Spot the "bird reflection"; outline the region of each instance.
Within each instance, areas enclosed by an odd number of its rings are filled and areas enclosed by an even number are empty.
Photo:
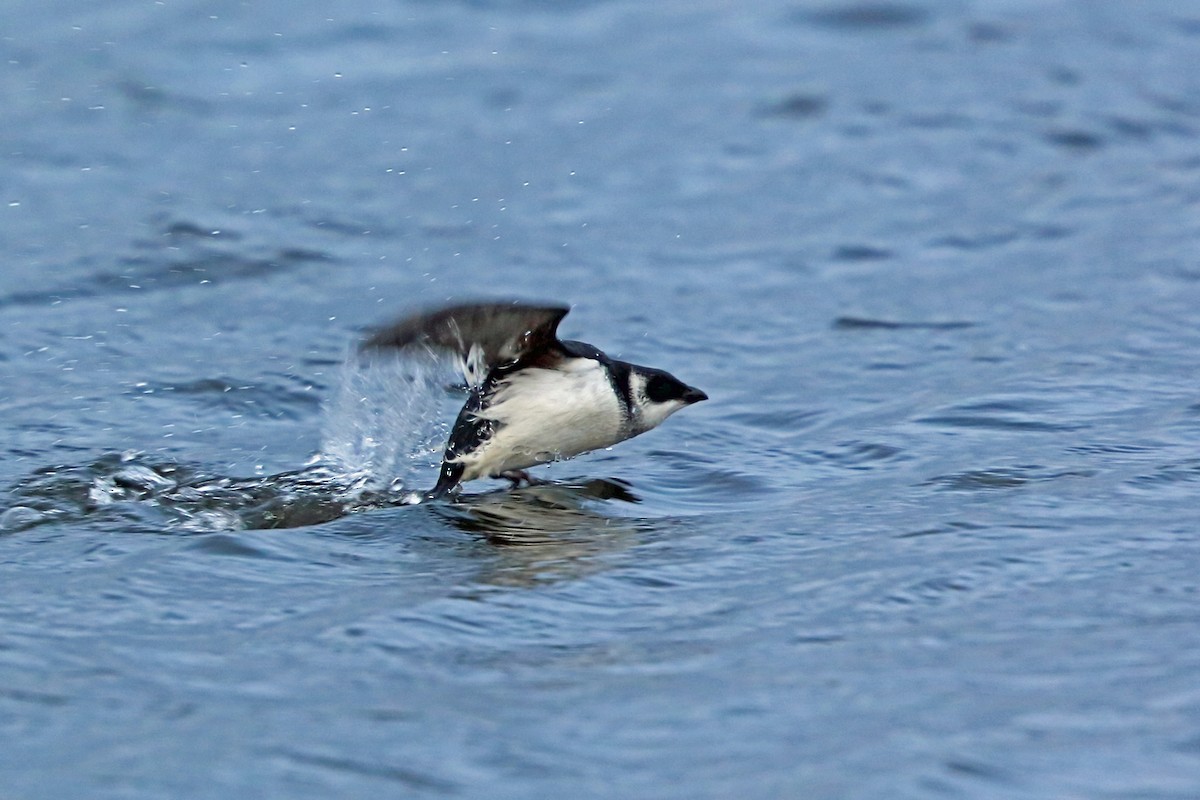
[[[505,586],[527,586],[580,577],[600,571],[605,567],[603,555],[624,549],[635,541],[637,527],[634,519],[604,515],[596,507],[596,501],[640,502],[628,483],[611,479],[594,479],[575,483],[539,483],[524,488],[461,496],[456,502],[439,507],[439,515],[461,530],[476,535],[497,546],[497,559],[478,578],[482,583]]]

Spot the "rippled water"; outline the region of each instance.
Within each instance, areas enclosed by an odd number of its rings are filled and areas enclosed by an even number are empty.
[[[982,797],[1193,798],[1200,795],[1200,384],[1200,7],[1180,2],[764,2],[734,11],[728,3],[351,2],[315,12],[286,3],[60,2],[26,8],[2,36],[0,159],[0,425],[0,772],[3,797]],[[615,449],[537,470],[552,483],[515,491],[481,481],[460,502],[402,506],[406,491],[429,486],[457,398],[433,367],[361,362],[353,350],[364,331],[406,308],[471,296],[516,296],[574,303],[562,333],[676,374],[713,398]]]

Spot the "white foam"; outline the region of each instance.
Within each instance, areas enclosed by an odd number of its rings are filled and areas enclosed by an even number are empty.
[[[445,388],[454,380],[452,363],[420,352],[402,355],[386,353],[360,358],[351,356],[343,366],[335,392],[326,404],[321,451],[313,462],[325,464],[371,489],[396,488],[397,483],[404,486],[433,484],[453,418],[464,399],[460,396],[449,396]]]

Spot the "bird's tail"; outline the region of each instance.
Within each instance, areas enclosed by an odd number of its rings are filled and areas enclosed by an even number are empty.
[[[444,462],[436,485],[422,496],[424,501],[441,499],[450,493],[459,483],[465,468],[463,464]]]

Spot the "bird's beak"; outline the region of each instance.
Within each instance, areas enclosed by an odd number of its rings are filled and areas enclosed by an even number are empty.
[[[688,404],[692,404],[709,399],[708,395],[704,392],[694,387],[688,387],[683,394],[681,399]]]

